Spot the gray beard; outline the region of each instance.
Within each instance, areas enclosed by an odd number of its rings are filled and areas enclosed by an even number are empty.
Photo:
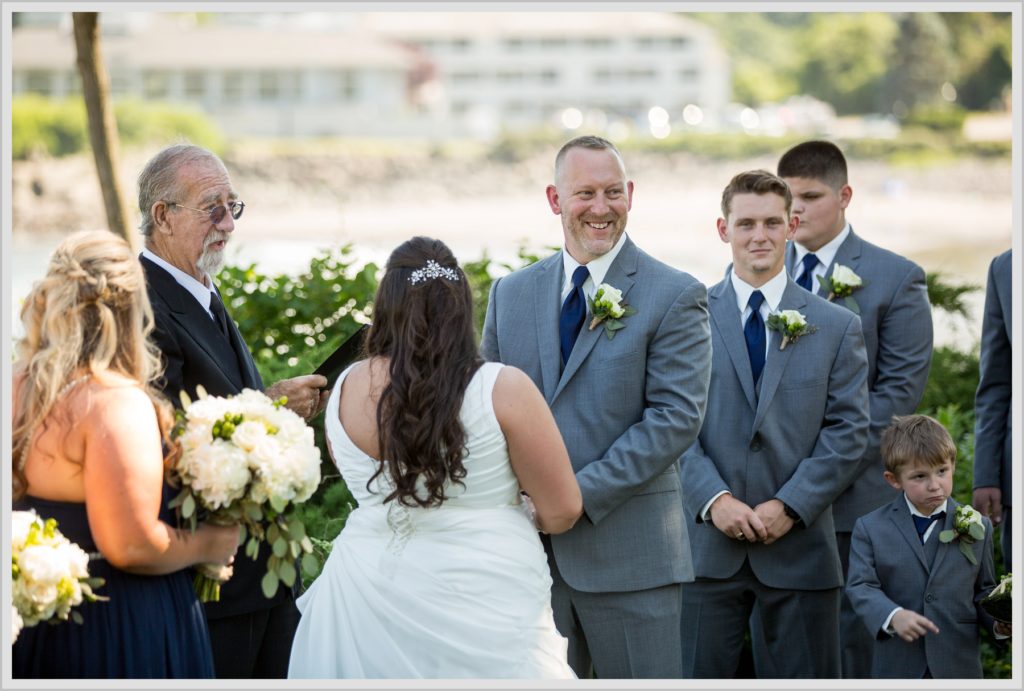
[[[224,263],[224,251],[213,251],[205,249],[197,261],[197,267],[212,277],[221,269]]]

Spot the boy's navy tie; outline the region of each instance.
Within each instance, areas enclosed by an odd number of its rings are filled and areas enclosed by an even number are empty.
[[[924,517],[913,515],[915,526],[922,543],[924,543],[924,536],[931,524],[935,522],[944,520],[947,512],[943,511],[928,517]]]

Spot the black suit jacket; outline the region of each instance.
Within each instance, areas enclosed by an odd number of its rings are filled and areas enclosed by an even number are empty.
[[[194,401],[197,385],[201,384],[209,395],[226,396],[238,393],[244,388],[263,390],[264,386],[250,352],[233,321],[229,320],[230,341],[224,337],[210,315],[187,290],[180,285],[170,273],[141,255],[140,260],[146,276],[148,295],[154,311],[155,327],[152,337],[162,353],[165,369],[160,385],[164,393],[176,407],[181,408],[180,392],[185,391]],[[263,543],[255,561],[248,558],[240,551],[236,558],[233,577],[221,587],[221,601],[205,604],[208,618],[227,617],[272,607],[294,597],[289,589],[280,587],[274,598],[266,599],[259,584],[266,571],[266,561],[271,552],[267,545]]]

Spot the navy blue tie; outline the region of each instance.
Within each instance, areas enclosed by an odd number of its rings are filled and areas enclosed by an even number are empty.
[[[744,327],[744,333],[754,381],[756,383],[764,367],[766,354],[766,337],[764,324],[759,309],[764,300],[763,294],[758,290],[751,293],[748,304],[752,311]]]
[[[585,265],[581,265],[574,272],[572,279],[573,287],[567,296],[562,306],[559,321],[560,348],[563,367],[568,360],[586,316],[587,310],[586,300],[582,286],[589,276],[589,270]]]
[[[943,511],[928,517],[923,517],[912,514],[915,526],[922,543],[924,543],[924,536],[930,525],[934,522],[944,520],[947,512]]]
[[[803,257],[802,263],[804,270],[800,277],[796,281],[797,285],[809,291],[813,292],[813,272],[819,263],[818,259],[814,253],[809,253]]]

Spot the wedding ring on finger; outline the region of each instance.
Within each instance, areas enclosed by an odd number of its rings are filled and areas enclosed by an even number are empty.
[[[735,536],[735,537],[740,540],[744,540],[745,536],[743,532],[738,530]]]

